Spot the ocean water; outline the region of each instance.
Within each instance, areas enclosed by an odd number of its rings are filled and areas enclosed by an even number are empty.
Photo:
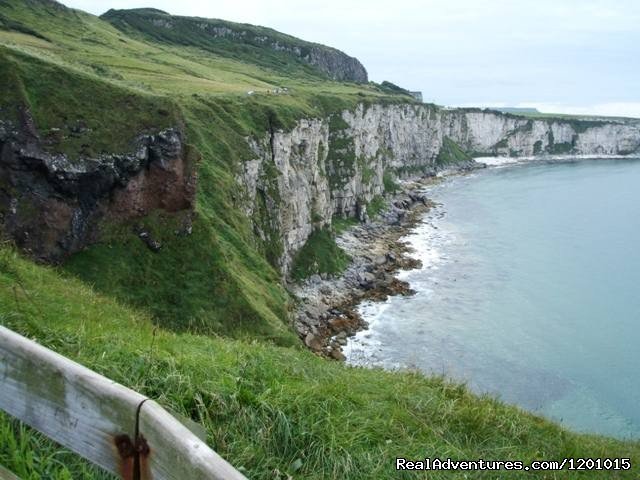
[[[475,392],[488,392],[504,400],[556,420],[574,430],[599,433],[625,438],[640,438],[640,160],[602,159],[570,162],[540,163],[487,169],[467,176],[450,178],[427,191],[440,205],[427,214],[415,232],[407,237],[424,267],[400,274],[418,293],[411,297],[394,297],[383,303],[361,305],[361,310],[371,328],[358,334],[345,348],[349,363],[382,366],[389,368],[416,367],[428,373],[442,374],[468,384]]]

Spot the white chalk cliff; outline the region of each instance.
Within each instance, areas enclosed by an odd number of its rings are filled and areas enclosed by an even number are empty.
[[[248,139],[255,158],[244,163],[238,179],[246,194],[245,210],[254,219],[256,230],[264,241],[278,244],[276,261],[284,274],[288,272],[294,256],[315,229],[330,225],[333,215],[363,216],[364,208],[375,196],[384,194],[385,179],[435,171],[441,167],[443,144],[450,140],[472,155],[535,156],[558,154],[628,155],[640,152],[640,121],[628,120],[535,119],[475,109],[443,109],[430,105],[408,105],[365,105],[324,119],[303,119],[291,130],[269,132],[262,139]]]

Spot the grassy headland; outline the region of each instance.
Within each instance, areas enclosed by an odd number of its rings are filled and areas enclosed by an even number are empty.
[[[102,242],[75,255],[62,267],[43,267],[20,255],[9,244],[0,247],[0,323],[146,395],[205,426],[209,444],[251,478],[391,478],[395,456],[515,459],[526,460],[568,457],[630,457],[635,465],[640,461],[640,444],[568,432],[558,426],[493,399],[472,395],[465,387],[412,372],[395,373],[353,368],[320,359],[301,348],[286,319],[290,300],[272,263],[277,246],[254,236],[251,222],[238,207],[236,176],[242,163],[252,158],[245,137],[262,137],[269,128],[287,128],[300,118],[325,116],[360,103],[411,102],[405,94],[371,84],[360,85],[334,82],[312,69],[278,55],[255,62],[255,49],[213,49],[186,38],[184,42],[156,41],[146,33],[119,30],[106,21],[47,0],[0,0],[0,114],[9,121],[28,107],[41,134],[57,138],[47,147],[80,160],[82,154],[126,151],[137,134],[176,125],[184,130],[187,140],[199,157],[197,202],[192,235],[176,235],[175,219],[160,213],[141,222],[163,244],[160,255],[146,248],[128,225],[106,225]],[[0,462],[25,478],[100,478],[95,469],[7,417],[0,416]],[[635,474],[620,471],[619,478],[630,478]],[[320,238],[318,249],[331,244]],[[451,147],[449,154],[455,157],[461,153]],[[390,178],[384,187],[395,188]]]

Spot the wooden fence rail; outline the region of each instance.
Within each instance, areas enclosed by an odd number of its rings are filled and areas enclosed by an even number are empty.
[[[192,479],[247,480],[243,476],[175,418],[154,401],[100,375],[0,325],[0,409],[20,420],[100,467],[125,479],[148,480],[188,480]]]

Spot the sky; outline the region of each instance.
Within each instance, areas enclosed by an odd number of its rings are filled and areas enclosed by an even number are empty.
[[[216,18],[266,26],[307,40],[332,46],[358,58],[368,70],[370,79],[379,82],[387,80],[408,89],[422,91],[425,101],[451,106],[535,107],[544,112],[632,116],[640,117],[640,1],[636,0],[384,0],[327,0],[310,2],[305,0],[216,0],[62,0],[63,4],[99,15],[111,8],[156,7],[172,14]]]

